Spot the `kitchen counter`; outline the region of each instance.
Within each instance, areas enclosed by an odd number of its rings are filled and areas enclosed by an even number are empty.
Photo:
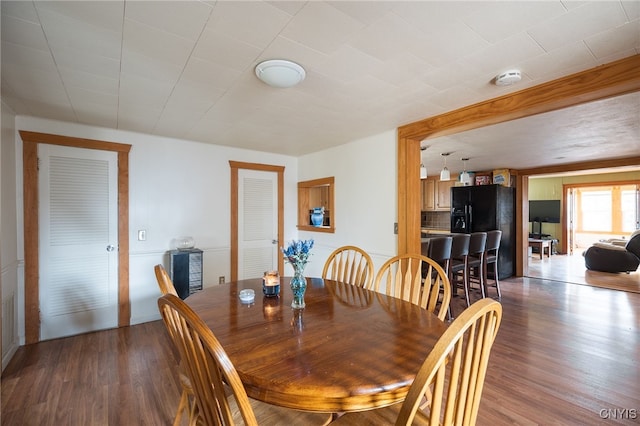
[[[425,228],[421,228],[421,232],[423,236],[432,234],[441,235],[447,235],[451,234],[450,230],[446,229],[437,229]]]

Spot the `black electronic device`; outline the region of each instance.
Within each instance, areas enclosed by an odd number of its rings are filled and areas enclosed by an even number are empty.
[[[203,261],[202,259],[203,251],[195,247],[190,249],[185,249],[173,250],[169,252],[170,262],[170,266],[169,273],[179,297],[183,299],[187,298],[190,294],[202,289],[203,277]]]
[[[529,200],[529,222],[560,223],[561,211],[561,200]]]

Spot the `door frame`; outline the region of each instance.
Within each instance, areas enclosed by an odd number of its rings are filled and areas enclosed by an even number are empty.
[[[398,236],[397,245],[399,254],[420,252],[420,148],[422,140],[448,135],[486,126],[633,92],[640,91],[640,53],[632,56],[512,93],[402,126],[397,129],[397,158],[398,188],[397,192]],[[532,175],[635,165],[640,164],[640,156],[627,158],[593,161],[513,171],[516,177],[516,276],[528,275],[527,253],[528,249],[528,228],[524,225],[523,217],[528,217],[528,177]]]
[[[230,193],[231,197],[230,204],[230,247],[231,251],[230,256],[230,277],[231,281],[236,281],[238,277],[238,207],[238,195],[239,186],[238,181],[239,169],[273,172],[277,173],[277,194],[278,226],[277,235],[279,244],[282,244],[284,237],[284,166],[279,166],[256,163],[239,162],[229,160],[231,179],[230,183],[231,187]],[[278,256],[278,271],[284,271],[284,261],[283,256]]]
[[[118,328],[130,325],[131,309],[129,295],[129,154],[132,145],[111,142],[19,130],[23,145],[24,238],[25,300],[25,343],[30,344],[40,342],[39,265],[39,235],[38,220],[39,216],[38,195],[38,158],[37,153],[38,143],[117,152],[118,177],[117,181],[118,201]]]

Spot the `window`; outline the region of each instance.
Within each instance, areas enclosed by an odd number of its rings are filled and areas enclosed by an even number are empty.
[[[631,189],[623,189],[621,193],[621,202],[622,224],[622,228],[624,232],[631,233],[637,229],[638,221],[638,213],[637,209],[638,205],[638,198],[636,189],[629,188]]]
[[[612,219],[612,198],[610,189],[600,191],[587,191],[583,192],[580,207],[580,211],[582,219],[582,231],[607,232],[611,232]]]
[[[638,189],[636,185],[621,185],[619,186],[605,186],[583,187],[578,189],[578,230],[582,232],[603,233],[612,233],[629,234],[637,229],[638,219]]]

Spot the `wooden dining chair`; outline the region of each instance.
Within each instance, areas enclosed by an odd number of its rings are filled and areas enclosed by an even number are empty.
[[[374,278],[374,268],[372,259],[364,250],[356,246],[349,245],[338,248],[331,253],[325,262],[322,274],[322,278],[329,279],[354,285],[370,289]]]
[[[176,426],[181,424],[181,419],[184,412],[188,413],[188,423],[190,426],[195,425],[196,416],[195,415],[195,405],[193,389],[188,375],[186,374],[182,360],[179,357],[179,378],[182,388],[182,392],[173,425]],[[156,279],[162,295],[171,294],[177,297],[177,292],[169,275],[163,265],[157,264],[154,268]]]
[[[442,267],[435,261],[425,256],[416,254],[406,254],[393,257],[383,264],[377,274],[374,281],[374,290],[415,304],[436,314],[443,321],[448,312],[451,298],[451,290],[449,280]]]
[[[262,424],[283,424],[326,425],[332,420],[331,414],[298,411],[264,403],[248,397],[238,374],[223,348],[213,333],[195,312],[180,298],[172,294],[166,294],[158,299],[158,306],[163,320],[171,338],[184,361],[185,368],[193,387],[196,405],[197,425],[233,425],[239,423],[247,425],[258,425],[258,416]]]
[[[426,424],[433,425],[475,425],[491,349],[500,325],[502,314],[502,307],[499,302],[489,299],[481,299],[463,311],[451,324],[440,338],[418,371],[403,403],[379,409],[345,414],[331,423],[337,425],[380,425],[385,424],[406,425]],[[422,404],[427,399],[427,405]]]

